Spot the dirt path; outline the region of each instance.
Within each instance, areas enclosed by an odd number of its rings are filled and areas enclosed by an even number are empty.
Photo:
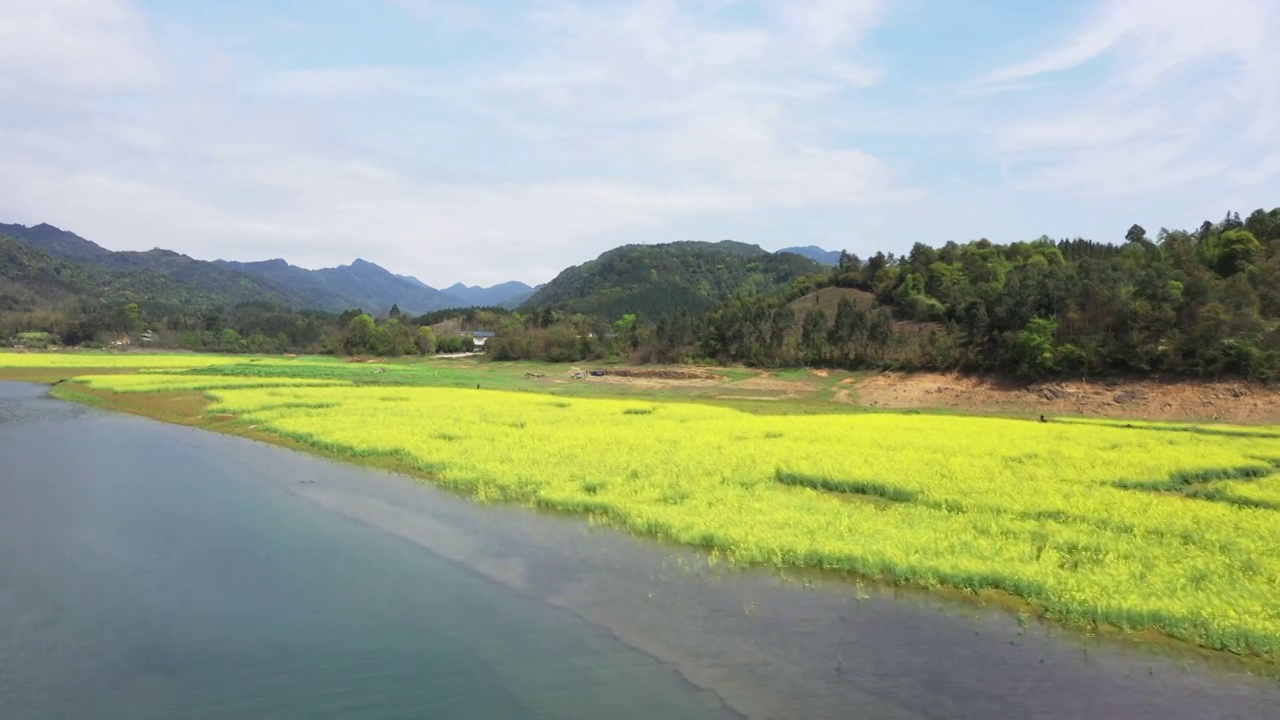
[[[836,394],[864,406],[891,408],[940,408],[979,412],[1000,412],[1089,415],[1093,416],[1248,423],[1280,423],[1280,388],[1272,388],[1236,381],[1219,382],[1138,380],[1062,381],[1027,383],[992,378],[930,373],[904,374],[887,373],[856,381],[849,379],[843,383],[854,385],[853,393],[841,391]]]

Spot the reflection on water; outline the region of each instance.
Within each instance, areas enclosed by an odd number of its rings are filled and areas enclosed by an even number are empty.
[[[764,571],[737,571],[709,565],[700,555],[519,508],[482,506],[397,476],[358,469],[248,441],[86,410],[38,397],[42,390],[0,383],[0,717],[121,716],[602,717],[718,717],[731,713],[778,718],[1214,718],[1280,718],[1280,684],[1195,660],[1034,625],[1022,631],[1013,617],[943,602],[934,596],[831,583],[788,582]]]

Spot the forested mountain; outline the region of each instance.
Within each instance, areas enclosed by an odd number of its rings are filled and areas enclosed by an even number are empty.
[[[636,313],[652,320],[680,312],[700,313],[710,310],[732,297],[768,294],[805,275],[823,271],[822,265],[798,255],[770,253],[756,246],[729,241],[715,243],[686,242],[652,245],[627,245],[608,251],[592,261],[567,269],[533,295],[521,308],[531,310],[549,309],[598,315],[609,319]]]
[[[82,303],[112,303],[121,304],[147,302],[198,309],[228,303],[227,295],[205,291],[196,285],[154,271],[124,268],[113,270],[90,264],[68,262],[16,239],[0,236],[0,311],[27,311],[63,308]]]
[[[18,224],[0,224],[0,236],[15,238],[56,258],[72,262],[100,262],[112,254],[110,251],[73,233],[43,223],[29,227]]]
[[[1280,379],[1280,208],[1255,211],[1244,221],[1234,212],[1218,223],[1204,222],[1196,231],[1162,230],[1153,239],[1139,226],[1130,227],[1123,245],[1046,238],[1000,246],[985,240],[936,248],[918,243],[903,257],[878,254],[865,262],[847,254],[829,276],[797,283],[784,294],[732,303],[709,316],[703,325],[675,341],[698,346],[698,352],[723,359],[768,364],[798,363],[1001,371],[1030,377],[1059,374],[1154,373],[1205,376],[1230,374],[1263,380]],[[843,301],[833,314],[794,302],[825,286],[853,288],[873,294],[879,306],[869,309]]]
[[[338,316],[308,311],[294,311],[266,301],[232,302],[225,296],[201,290],[196,284],[184,282],[152,269],[108,268],[93,264],[63,260],[13,237],[0,236],[0,347],[27,334],[51,334],[54,340],[71,345],[88,344],[99,347],[111,340],[146,330],[153,332],[159,346],[201,350],[275,352],[297,349],[319,350],[342,320]],[[93,253],[90,242],[84,245],[68,242],[57,247],[63,252]]]
[[[37,307],[52,307],[66,305],[73,302],[83,293],[89,290],[95,283],[87,268],[78,268],[55,258],[11,237],[0,236],[0,311],[28,310]]]
[[[541,285],[532,287],[522,282],[512,281],[488,287],[472,286],[457,283],[443,290],[443,292],[461,301],[461,306],[486,307],[500,307],[515,308],[525,302]]]
[[[134,295],[145,296],[150,289],[161,293],[160,301],[168,301],[172,294],[168,288],[181,285],[182,292],[191,296],[228,303],[260,301],[283,305],[301,305],[298,298],[281,288],[257,281],[248,275],[171,251],[157,248],[146,252],[110,251],[73,233],[45,224],[28,228],[20,225],[0,225],[0,233],[16,238],[33,248],[61,260],[102,270],[94,276],[100,282],[133,288]]]
[[[789,253],[799,255],[810,259],[827,266],[834,266],[838,265],[841,255],[841,251],[829,251],[817,246],[800,246],[783,248],[777,251],[779,253]]]
[[[203,350],[278,352],[298,348],[318,348],[337,322],[336,316],[285,310],[271,303],[251,302],[229,305],[225,297],[209,294],[157,272],[146,270],[110,270],[90,264],[67,262],[14,238],[0,236],[0,347],[27,333],[51,334],[54,340],[71,345],[88,344],[99,346],[118,337],[143,330],[160,331],[164,346]]]

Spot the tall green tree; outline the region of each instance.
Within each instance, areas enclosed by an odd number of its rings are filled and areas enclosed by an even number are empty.
[[[367,314],[361,314],[354,317],[349,321],[343,341],[343,350],[350,355],[373,353],[377,351],[376,337],[377,327],[372,317]]]

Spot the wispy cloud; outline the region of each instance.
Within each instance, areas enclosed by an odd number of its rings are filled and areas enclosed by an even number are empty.
[[[1141,25],[1134,4],[1125,5],[1113,3],[1102,9],[1091,23],[1077,31],[1069,42],[1027,61],[1017,63],[991,71],[980,78],[980,84],[997,86],[1023,81],[1043,75],[1073,69],[1091,61],[1114,49],[1119,42]]]
[[[993,127],[992,148],[1002,159],[1022,167],[1023,189],[1081,190],[1095,196],[1141,195],[1208,180],[1232,167],[1252,164],[1277,131],[1277,57],[1271,39],[1280,25],[1280,8],[1265,0],[1169,3],[1157,0],[1108,0],[1064,43],[1030,59],[998,68],[980,77],[975,86],[1007,91],[1010,111]]]

